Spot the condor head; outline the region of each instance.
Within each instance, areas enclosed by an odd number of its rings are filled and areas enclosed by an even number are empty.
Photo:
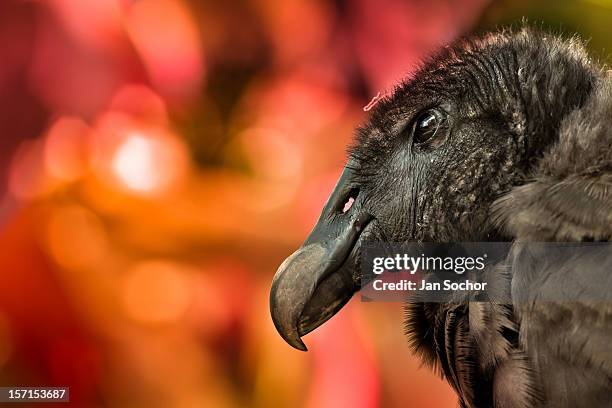
[[[410,79],[399,85],[394,93],[376,105],[367,123],[359,129],[346,166],[317,223],[302,247],[282,263],[273,280],[270,298],[272,319],[281,336],[296,349],[307,350],[301,337],[318,327],[334,315],[361,286],[360,258],[365,242],[449,242],[507,240],[491,221],[490,208],[494,201],[515,186],[523,184],[543,151],[555,141],[556,134],[563,119],[586,100],[596,76],[580,48],[564,45],[559,39],[525,29],[516,33],[504,32],[473,40],[465,40],[441,50]]]

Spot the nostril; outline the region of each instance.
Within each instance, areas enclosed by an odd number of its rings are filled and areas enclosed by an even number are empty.
[[[344,208],[343,208],[342,212],[345,213],[349,210],[354,202],[354,198],[353,197],[349,197],[348,201],[344,204]]]
[[[343,205],[342,213],[345,213],[350,210],[357,196],[358,196],[359,190],[358,188],[355,188],[351,189]]]

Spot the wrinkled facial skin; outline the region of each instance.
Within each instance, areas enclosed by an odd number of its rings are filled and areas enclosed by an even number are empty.
[[[359,287],[359,253],[364,242],[409,242],[498,241],[511,239],[500,234],[490,221],[489,208],[494,201],[514,186],[521,184],[545,148],[554,142],[556,131],[565,115],[580,105],[589,93],[594,75],[584,68],[584,56],[579,52],[560,52],[558,40],[530,31],[514,34],[495,34],[480,40],[462,42],[444,49],[411,78],[399,86],[392,95],[377,104],[367,124],[358,129],[345,171],[313,231],[302,247],[279,268],[274,280],[271,293],[271,313],[279,333],[294,347],[305,350],[300,337],[320,325],[338,311]],[[445,123],[431,138],[423,141],[416,129],[432,109]],[[345,214],[340,210],[350,196],[356,200]]]
[[[526,48],[522,55],[513,44],[500,44],[493,38],[480,45],[465,45],[470,50],[446,48],[411,79],[399,87],[392,97],[377,106],[368,124],[358,130],[356,140],[350,151],[350,166],[354,169],[365,209],[376,218],[381,237],[393,242],[416,241],[442,242],[491,240],[501,238],[488,222],[488,210],[493,201],[513,186],[521,183],[546,146],[554,140],[556,130],[566,114],[580,104],[590,88],[590,75],[580,70],[579,63],[571,58],[559,61],[559,65],[568,65],[565,71],[546,59],[547,65],[533,64],[539,59],[537,50]],[[448,131],[442,134],[435,143],[415,144],[411,134],[413,122],[420,112],[433,107],[445,111],[448,116]]]
[[[414,241],[452,242],[460,239],[487,240],[495,233],[487,222],[487,204],[517,182],[523,174],[518,170],[526,167],[525,141],[510,128],[499,111],[487,109],[488,101],[481,101],[467,78],[460,78],[455,88],[444,87],[436,75],[423,75],[427,81],[411,81],[401,92],[379,108],[369,125],[359,130],[357,143],[351,150],[350,166],[354,169],[355,178],[363,198],[363,208],[374,216],[380,240],[395,242]],[[431,143],[416,144],[412,139],[413,119],[422,111],[429,108],[440,109],[447,117],[447,128],[436,135],[435,146]]]

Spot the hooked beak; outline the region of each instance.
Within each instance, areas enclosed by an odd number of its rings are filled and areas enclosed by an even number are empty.
[[[320,326],[342,308],[360,287],[355,265],[361,234],[373,217],[361,209],[361,201],[352,179],[351,169],[345,168],[318,221],[304,244],[281,264],[274,277],[270,295],[270,308],[273,321],[280,335],[292,346],[303,351],[308,350],[300,338]],[[348,211],[344,207],[350,199],[354,200]]]

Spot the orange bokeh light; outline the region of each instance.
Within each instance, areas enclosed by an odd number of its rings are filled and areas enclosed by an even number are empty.
[[[78,118],[66,117],[62,117],[54,123],[47,135],[44,148],[44,157],[46,170],[51,176],[64,181],[73,181],[83,175],[87,165],[89,133],[90,129],[84,121]]]
[[[108,238],[104,226],[95,213],[79,205],[69,205],[55,209],[48,219],[45,232],[46,246],[53,259],[62,267],[73,270],[85,270],[101,263],[105,257],[109,248]]]
[[[140,262],[129,270],[124,278],[122,298],[126,312],[132,319],[145,323],[168,323],[179,319],[186,311],[192,299],[192,292],[190,279],[194,272],[193,268],[169,261],[159,260]]]

